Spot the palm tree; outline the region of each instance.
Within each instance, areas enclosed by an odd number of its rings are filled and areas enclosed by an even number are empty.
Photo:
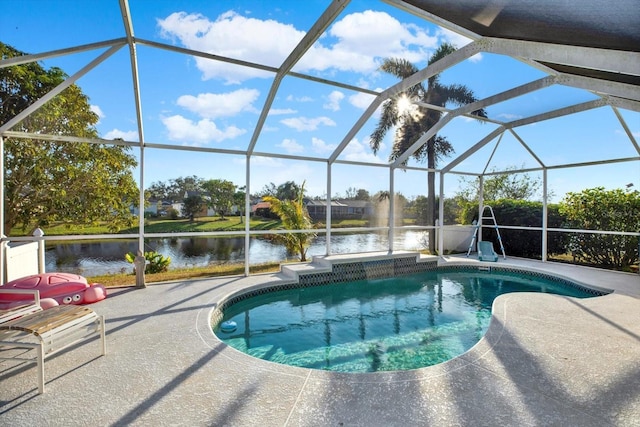
[[[419,138],[439,121],[443,113],[440,111],[413,104],[410,108],[401,109],[402,102],[420,101],[429,104],[445,107],[449,104],[460,106],[477,101],[472,91],[465,86],[456,84],[447,85],[440,83],[440,78],[438,74],[428,78],[426,87],[420,83],[389,99],[383,103],[381,116],[377,126],[370,138],[370,146],[376,154],[388,130],[396,126],[394,142],[389,158],[390,162],[395,160],[416,142]],[[430,170],[435,168],[438,161],[454,152],[453,146],[445,137],[436,134],[412,154],[415,159],[422,162],[427,159],[428,175],[427,219],[428,225],[434,225],[435,213],[435,173]],[[401,79],[405,79],[420,70],[406,59],[388,58],[383,61],[380,69]],[[438,47],[427,63],[431,65],[457,49],[447,42]],[[429,232],[429,249],[433,254],[435,247],[435,233]],[[480,117],[488,117],[482,108],[472,113]]]
[[[313,228],[313,224],[304,203],[304,183],[300,186],[294,200],[281,200],[273,196],[264,196],[263,200],[271,204],[270,210],[280,218],[283,228],[289,230],[301,230]],[[291,233],[276,235],[276,239],[281,240],[284,244],[288,251],[299,254],[300,261],[306,261],[306,253],[311,241],[316,235],[316,233],[308,233]]]

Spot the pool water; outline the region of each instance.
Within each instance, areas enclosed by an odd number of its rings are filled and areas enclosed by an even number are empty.
[[[233,332],[221,332],[219,325],[213,330],[219,338],[232,347],[257,358],[294,366],[344,372],[368,372],[406,370],[434,365],[451,359],[467,351],[481,339],[489,325],[492,303],[498,295],[513,292],[543,292],[582,298],[593,295],[560,282],[522,274],[473,271],[454,271],[450,272],[430,272],[392,278],[359,281],[276,291],[251,297],[236,303],[225,309],[222,321],[234,321],[238,326]]]

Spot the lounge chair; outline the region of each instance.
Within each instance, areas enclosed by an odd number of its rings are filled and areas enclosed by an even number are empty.
[[[50,308],[46,310],[39,310],[16,317],[11,320],[0,323],[0,349],[10,351],[0,351],[0,360],[10,360],[25,361],[37,364],[38,386],[38,393],[45,393],[44,362],[46,358],[75,344],[88,339],[94,335],[99,335],[101,343],[101,354],[106,355],[105,330],[104,316],[98,316],[91,308],[75,305],[64,305]],[[12,349],[26,349],[35,349],[35,356],[29,351],[25,353],[12,351]]]
[[[496,262],[498,259],[498,254],[494,251],[492,242],[486,241],[479,241],[478,244],[478,259],[481,261],[487,261]]]

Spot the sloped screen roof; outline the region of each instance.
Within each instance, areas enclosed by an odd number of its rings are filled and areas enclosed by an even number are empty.
[[[637,28],[640,23],[640,9],[636,0],[621,0],[613,2],[605,2],[597,0],[585,0],[578,2],[570,0],[460,0],[445,2],[438,0],[408,0],[407,3],[448,22],[484,37],[491,37],[575,46],[590,47],[635,52],[640,51],[640,33]]]
[[[392,136],[380,153],[372,153],[367,143],[383,101],[439,72],[443,80],[467,84],[480,100],[474,108],[485,108],[489,117],[481,124],[469,124],[470,106],[425,106],[446,112],[436,130],[455,142],[456,153],[436,166],[446,172],[482,174],[492,165],[520,165],[525,171],[613,162],[631,165],[630,171],[639,170],[640,88],[640,9],[634,0],[612,2],[551,0],[460,0],[452,2],[433,0],[385,1],[241,2],[231,11],[229,6],[203,1],[150,3],[133,0],[101,4],[27,1],[20,7],[30,8],[27,14],[18,10],[3,15],[4,42],[31,55],[0,61],[1,68],[36,60],[62,67],[98,105],[101,99],[118,100],[118,109],[105,112],[99,128],[104,139],[122,138],[127,145],[235,156],[234,161],[216,161],[219,166],[244,163],[245,157],[289,160],[286,169],[307,177],[323,173],[322,164],[399,169],[427,169],[411,159],[411,149],[394,162],[387,159]],[[375,70],[383,57],[400,53],[416,61],[421,71],[401,83]],[[432,66],[426,67],[427,41],[455,40],[459,51]],[[19,137],[13,127],[32,111],[28,109],[0,127],[1,135]],[[154,170],[154,151],[147,151],[146,169]],[[215,43],[210,45],[211,28],[229,26],[215,34]],[[46,38],[38,32],[46,22],[52,23]],[[196,170],[197,159],[177,175]],[[72,17],[78,25],[57,28]],[[602,130],[597,131],[581,129],[586,122]],[[606,143],[606,149],[585,141],[589,139]],[[319,195],[324,184],[309,183]],[[337,167],[332,179],[343,182],[338,176],[342,166]],[[79,57],[85,65],[67,66]],[[503,155],[497,145],[515,150]],[[569,151],[561,155],[556,148],[563,144]],[[181,154],[175,152],[171,161],[178,164]],[[18,22],[8,22],[13,13],[19,14]],[[386,49],[393,44],[404,46],[396,51]],[[311,170],[304,164],[317,163],[319,168]],[[199,85],[187,91],[186,81]],[[254,161],[252,168],[264,167],[264,163]],[[275,46],[270,40],[286,41]]]

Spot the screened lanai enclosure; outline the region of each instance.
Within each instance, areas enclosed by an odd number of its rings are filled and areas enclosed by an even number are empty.
[[[466,253],[477,220],[482,225],[483,207],[491,204],[509,257],[515,242],[534,242],[534,250],[515,254],[545,261],[580,262],[579,250],[632,258],[628,265],[637,265],[640,230],[637,207],[640,172],[640,12],[636,0],[570,2],[550,0],[269,1],[174,1],[114,0],[99,2],[22,0],[4,8],[0,21],[2,92],[0,131],[3,242],[10,244],[39,239],[47,242],[48,269],[68,268],[82,275],[100,273],[91,258],[118,260],[111,272],[127,269],[124,255],[131,251],[159,251],[176,246],[194,254],[183,266],[237,261],[248,275],[253,265],[287,259],[282,245],[267,236],[312,231],[315,236],[308,255],[427,249],[439,254]],[[259,222],[261,197],[286,183],[304,186],[307,209],[312,214],[313,229],[274,230],[268,217]],[[189,196],[198,191],[208,196],[211,221],[221,220],[211,195],[226,181],[233,183],[235,199],[226,215],[237,223],[234,228],[199,229],[179,214]],[[133,224],[80,234],[79,226],[111,221],[118,215],[128,215]],[[190,181],[209,182],[209,189],[180,187],[180,197],[163,197],[151,191]],[[118,189],[80,213],[82,206],[106,185]],[[157,224],[170,222],[168,212],[178,213],[174,222],[193,226],[158,228]],[[63,222],[71,226],[67,235],[50,234],[49,229]],[[495,227],[488,227],[478,238],[496,241]],[[499,189],[526,187],[522,195],[495,192]],[[508,214],[526,205],[533,216]],[[627,202],[624,212],[611,197]],[[115,206],[127,201],[126,212]],[[130,199],[129,183],[137,190]],[[609,254],[612,241],[618,255]]]

